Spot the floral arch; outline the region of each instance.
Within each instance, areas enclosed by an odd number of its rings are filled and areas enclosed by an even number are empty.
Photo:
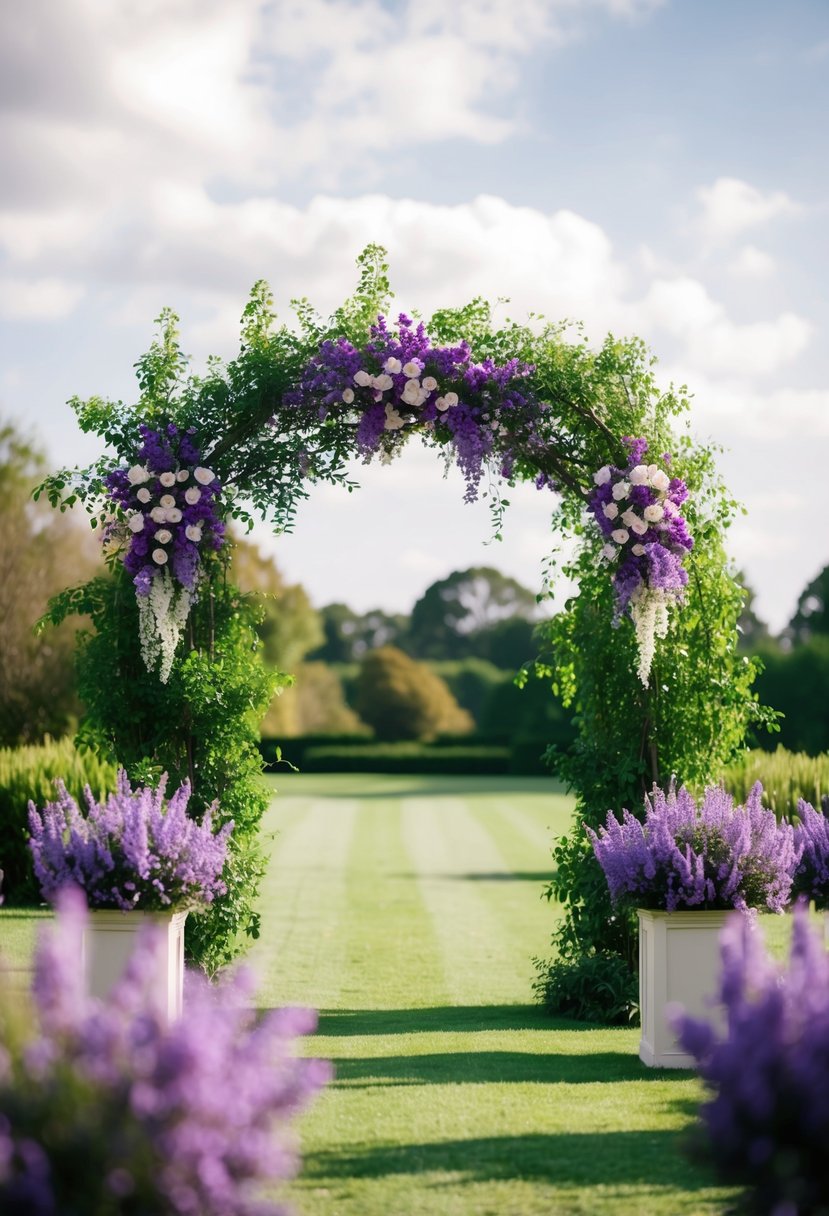
[[[84,737],[144,778],[167,768],[190,779],[203,805],[219,795],[223,815],[237,820],[236,874],[193,951],[215,966],[235,951],[238,930],[257,931],[251,907],[260,866],[255,836],[263,798],[255,793],[252,716],[269,694],[268,678],[251,666],[244,604],[229,583],[226,522],[264,518],[279,532],[290,527],[298,504],[317,481],[350,485],[353,458],[391,462],[413,433],[461,468],[468,500],[488,495],[497,531],[507,502],[502,490],[520,479],[551,495],[554,534],[578,541],[563,567],[581,587],[552,625],[534,672],[577,709],[579,744],[557,766],[579,795],[582,818],[597,823],[610,807],[636,804],[644,787],[674,773],[693,784],[712,776],[738,745],[758,708],[750,696],[753,669],[735,653],[741,590],[728,573],[722,537],[736,507],[717,478],[712,453],[673,429],[688,403],[682,393],[660,392],[642,342],[608,340],[595,352],[577,331],[536,318],[497,326],[485,301],[439,311],[427,322],[401,315],[392,326],[385,251],[372,245],[360,256],[357,291],[330,319],[322,319],[305,300],[294,302],[296,325],[276,325],[267,284],[257,283],[243,314],[241,353],[228,364],[210,360],[205,375],[190,374],[179,346],[175,314],[162,313],[158,338],[137,365],[140,399],[131,406],[94,399],[72,402],[82,430],[98,434],[112,450],[89,469],[56,473],[40,488],[61,510],[81,500],[102,531],[112,575],[57,598],[49,620],[77,611],[90,614],[95,628],[81,642],[80,677],[88,709]],[[598,949],[625,955],[631,951],[630,929],[613,921],[593,858],[577,833],[558,848],[555,890],[569,908],[560,948],[575,958]],[[221,768],[242,737],[249,764]],[[547,579],[559,571],[554,548]]]

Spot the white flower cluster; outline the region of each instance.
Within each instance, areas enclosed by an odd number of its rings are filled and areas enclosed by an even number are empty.
[[[644,546],[635,538],[644,536],[650,527],[657,524],[668,514],[675,510],[674,505],[666,496],[670,486],[670,480],[665,471],[655,464],[647,465],[641,464],[631,469],[626,478],[618,481],[612,487],[612,501],[603,505],[602,511],[606,519],[618,523],[611,533],[611,541],[602,548],[602,554],[609,562],[616,559],[622,547],[632,541],[631,550],[637,557],[644,554]],[[633,486],[647,486],[657,493],[658,500],[644,507],[639,515],[632,504],[626,506]],[[604,466],[593,475],[593,481],[598,487],[606,484],[613,478],[610,466]]]
[[[127,526],[132,533],[137,534],[145,530],[147,517],[157,525],[169,524],[176,525],[181,523],[183,516],[174,495],[168,492],[161,495],[152,507],[153,495],[144,483],[148,482],[153,475],[145,466],[135,465],[128,470],[127,476],[131,485],[140,487],[136,492],[137,501],[149,509],[147,513],[137,510],[128,515]],[[167,549],[160,546],[170,545],[174,538],[174,533],[164,526],[156,532],[154,538],[158,546],[153,549],[150,556],[156,565],[162,567],[169,561]],[[178,484],[186,483],[190,477],[190,470],[183,468],[176,472],[168,471],[161,473],[158,477],[159,484],[168,491]],[[216,478],[212,470],[200,466],[193,469],[193,477],[200,486],[210,485]],[[198,485],[188,487],[184,492],[184,502],[192,507],[201,500],[202,492]],[[202,539],[202,525],[186,525],[185,532],[186,538],[197,545]]]
[[[165,569],[152,580],[148,595],[137,597],[139,612],[139,635],[142,655],[147,669],[151,672],[158,663],[160,683],[166,683],[171,672],[175,653],[190,611],[193,597],[187,589],[174,582],[169,570]]]
[[[664,639],[667,635],[669,627],[669,606],[668,593],[661,589],[649,587],[642,582],[631,595],[631,614],[636,636],[638,652],[637,672],[644,687],[648,686],[650,673],[655,653],[657,639]]]
[[[412,360],[404,365],[396,357],[388,357],[383,366],[383,372],[375,376],[363,368],[354,373],[354,383],[359,387],[372,389],[375,402],[382,402],[385,393],[394,387],[393,376],[403,374],[407,379],[400,396],[400,401],[410,407],[415,408],[423,405],[438,388],[438,382],[433,376],[422,376],[423,369],[419,362]],[[384,430],[393,431],[401,429],[406,421],[392,402],[387,402],[385,407],[386,419],[384,425]],[[459,400],[457,393],[449,392],[435,401],[436,408],[442,413],[458,404]],[[354,390],[348,386],[342,393],[342,400],[347,404],[353,403],[355,398]]]

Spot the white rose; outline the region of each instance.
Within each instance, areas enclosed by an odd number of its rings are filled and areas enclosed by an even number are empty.
[[[166,564],[168,560],[168,556],[165,550],[161,548],[153,549],[152,558],[157,565],[162,565]]]
[[[155,540],[159,543],[165,545],[169,543],[172,539],[172,534],[167,528],[157,530],[155,536]]]
[[[150,475],[148,469],[144,466],[136,465],[129,468],[127,475],[128,481],[133,485],[139,485],[149,480]]]
[[[188,525],[185,530],[186,538],[191,541],[197,543],[202,540],[202,531],[200,526],[194,525]]]
[[[389,403],[385,409],[386,418],[384,424],[384,429],[389,430],[396,430],[401,428],[404,424],[404,420],[397,410]]]
[[[160,474],[159,479],[161,485],[166,488],[173,487],[176,483],[176,475],[170,471],[166,471]]]
[[[417,404],[421,393],[421,387],[419,381],[415,379],[411,379],[407,381],[402,393],[402,399],[408,404]]]
[[[143,487],[137,491],[137,500],[145,504],[151,501],[151,496],[150,491],[145,487]]]
[[[391,375],[395,375],[401,373],[402,367],[400,360],[394,357],[389,357],[384,364],[384,370]]]
[[[402,373],[408,378],[419,378],[421,373],[421,367],[417,362],[411,361],[402,366]]]
[[[612,539],[616,542],[617,545],[624,545],[629,539],[629,532],[624,529],[616,529],[611,534]]]
[[[176,477],[177,481],[181,483],[186,482],[189,478],[190,474],[188,469],[181,469],[177,472]]]
[[[215,480],[215,475],[210,469],[200,466],[194,470],[194,478],[202,485],[208,485]]]
[[[440,411],[444,411],[448,408],[447,403],[444,397],[438,397],[435,402],[436,409]]]
[[[657,469],[651,478],[651,485],[656,489],[662,492],[668,491],[670,485],[670,480],[666,473],[662,470]]]
[[[163,523],[167,521],[167,512],[163,507],[157,506],[152,509],[150,513],[151,520],[156,523]]]
[[[649,522],[655,523],[660,521],[664,515],[664,509],[660,504],[656,503],[645,507],[643,514],[645,519]]]
[[[641,543],[637,543],[632,546],[632,553],[637,556],[642,556],[645,551],[645,547]]]
[[[191,487],[186,490],[184,495],[186,503],[191,506],[197,504],[200,500],[202,495],[200,490],[196,487]]]
[[[355,396],[353,389],[347,387],[342,393],[342,400],[347,404],[353,403]]]
[[[394,385],[390,375],[383,373],[373,379],[372,384],[375,389],[382,392],[388,390]]]
[[[592,475],[595,485],[600,486],[605,484],[611,479],[611,472],[609,466],[604,466]]]
[[[618,516],[619,512],[618,505],[614,502],[608,503],[603,506],[603,514],[607,519],[612,520]]]
[[[159,499],[160,506],[164,508],[170,508],[175,506],[175,497],[169,494],[165,494]]]
[[[182,518],[182,513],[180,509],[173,507],[166,510],[166,518],[168,522],[175,523],[179,523]]]
[[[422,385],[425,390],[430,393],[437,389],[438,385],[437,381],[434,377],[428,376],[422,380]]]
[[[642,520],[637,517],[635,517],[630,525],[631,529],[635,534],[640,536],[645,534],[648,529],[648,525]]]
[[[361,387],[366,387],[370,385],[372,381],[371,375],[365,370],[361,369],[356,372],[354,376],[354,382]]]
[[[614,484],[612,491],[612,496],[617,502],[629,496],[630,490],[630,483],[624,480]]]
[[[638,465],[629,471],[628,477],[632,485],[643,485],[648,483],[649,479],[649,471],[648,466],[642,465]]]
[[[631,507],[622,513],[621,519],[625,526],[629,528],[633,527],[635,521],[638,521],[639,518]]]
[[[454,392],[445,393],[444,399],[447,409],[457,405],[459,400],[458,395]]]
[[[648,467],[648,472],[649,480],[652,484],[654,476],[660,471],[658,465],[654,464],[650,464]]]
[[[618,551],[613,545],[607,544],[602,547],[601,554],[604,559],[611,561],[616,558]]]
[[[131,532],[136,533],[141,532],[144,528],[145,523],[143,513],[137,512],[128,518],[128,527]]]

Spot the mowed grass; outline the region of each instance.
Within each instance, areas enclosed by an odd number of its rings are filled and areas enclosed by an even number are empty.
[[[275,834],[262,902],[262,936],[252,957],[262,977],[261,1004],[302,1003],[321,1009],[320,1028],[305,1050],[334,1061],[337,1079],[301,1122],[303,1171],[289,1191],[294,1205],[305,1216],[605,1216],[723,1213],[733,1196],[687,1162],[680,1145],[703,1091],[692,1074],[648,1071],[637,1059],[638,1030],[587,1027],[547,1018],[532,1002],[533,955],[547,955],[556,910],[539,897],[549,873],[551,841],[569,825],[573,804],[544,779],[292,775],[272,782],[279,791],[266,825]]]

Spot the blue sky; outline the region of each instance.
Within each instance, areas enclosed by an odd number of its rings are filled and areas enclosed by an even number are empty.
[[[280,303],[305,293],[327,311],[354,284],[353,259],[368,240],[387,244],[400,307],[435,308],[481,294],[510,297],[509,311],[581,318],[596,341],[607,331],[640,334],[660,358],[661,376],[687,383],[695,395],[693,429],[724,444],[723,471],[749,511],[733,530],[732,551],[758,592],[759,609],[778,628],[785,623],[803,586],[829,559],[824,503],[829,436],[827,256],[829,71],[829,8],[823,0],[455,0],[272,0],[61,0],[35,0],[0,12],[0,132],[4,169],[0,191],[0,410],[36,429],[54,462],[92,458],[97,451],[77,433],[65,400],[73,394],[131,397],[131,365],[150,340],[153,318],[166,303],[181,313],[185,346],[198,364],[209,352],[231,354],[243,301],[255,278],[268,278]],[[317,489],[290,538],[262,539],[289,578],[304,582],[316,601],[406,609],[433,579],[462,566],[491,562],[535,587],[549,538],[547,503],[532,489],[516,493],[504,544],[489,549],[486,507],[463,507],[460,481],[444,477],[435,457],[414,448],[391,469],[361,469],[362,494]]]

